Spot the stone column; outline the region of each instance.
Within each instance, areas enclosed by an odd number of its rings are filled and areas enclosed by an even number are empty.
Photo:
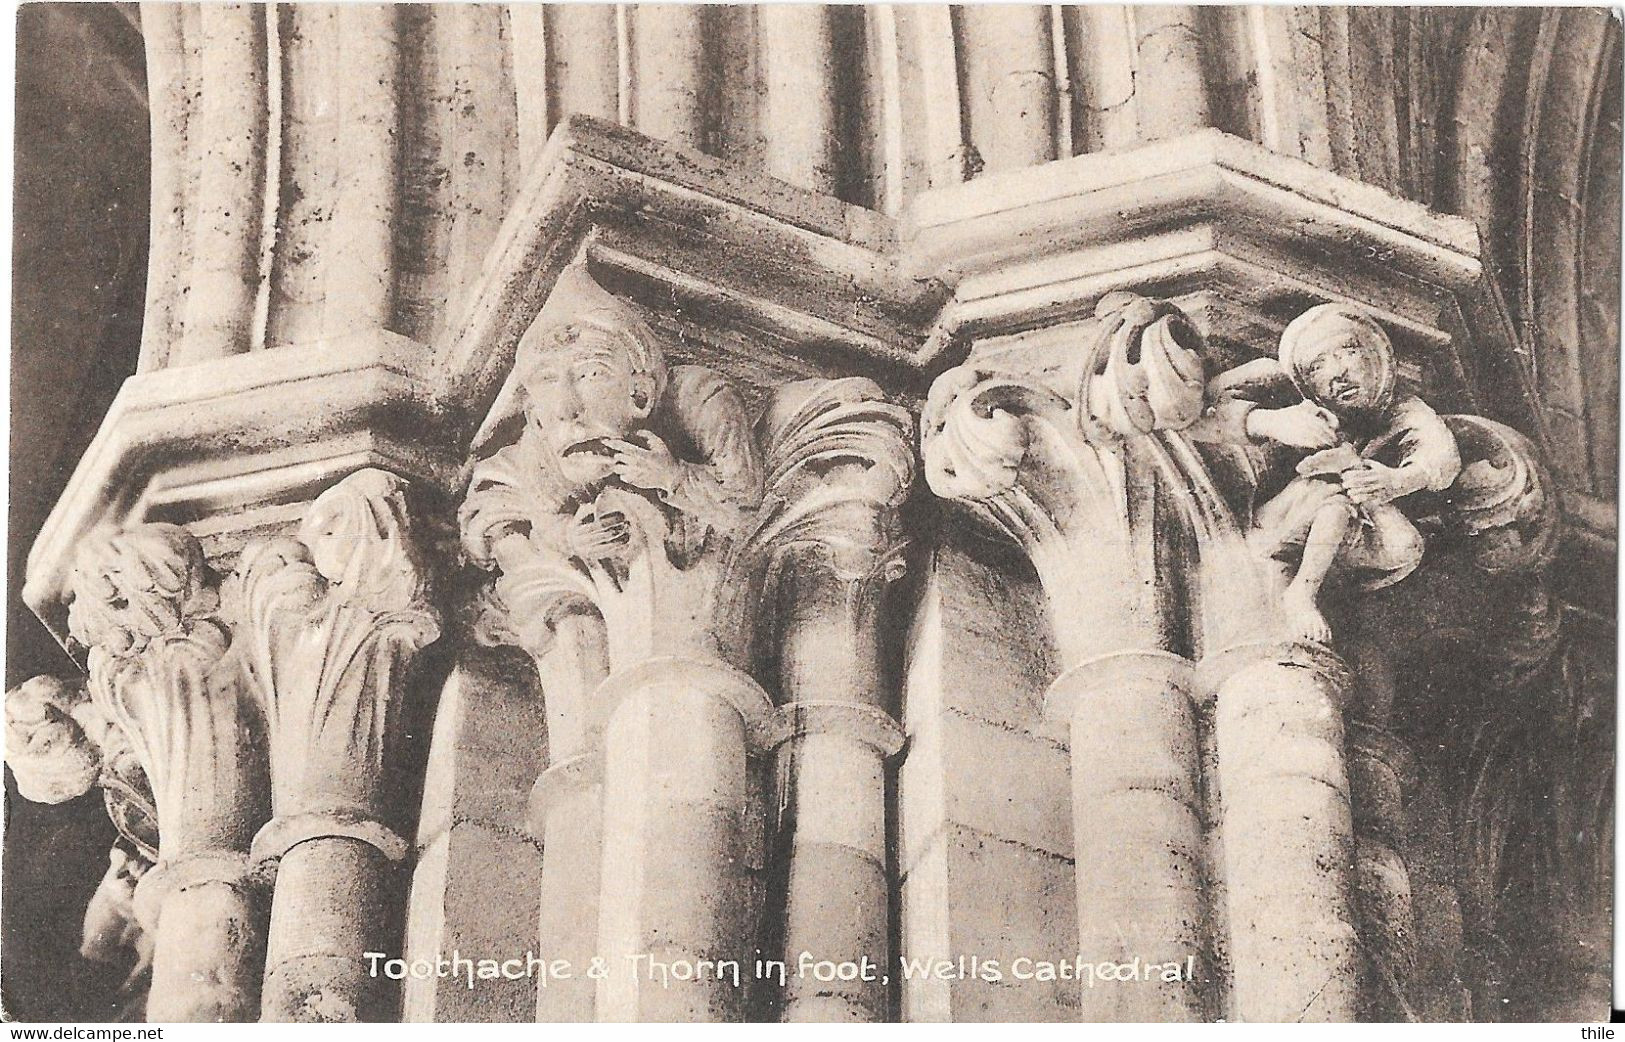
[[[439,636],[438,617],[430,606],[425,562],[411,530],[404,481],[379,470],[362,470],[339,482],[312,503],[295,539],[274,539],[245,549],[239,569],[240,609],[250,681],[268,719],[274,818],[254,837],[254,859],[276,865],[261,1019],[269,1021],[345,1021],[390,1019],[395,1012],[388,980],[369,971],[368,951],[391,955],[394,868],[409,852],[392,799],[408,668],[416,651]]]
[[[598,934],[603,801],[602,752],[595,750],[572,755],[549,766],[540,776],[532,796],[531,829],[543,843],[543,867],[540,896],[538,953],[545,959],[566,959],[572,970],[571,978],[546,981],[537,988],[535,1018],[542,1023],[589,1022],[596,1018],[597,983],[585,973],[598,952]]]
[[[598,911],[601,861],[603,753],[594,735],[590,740],[586,730],[590,699],[609,672],[602,619],[574,612],[554,621],[545,640],[527,628],[526,646],[532,650],[546,706],[548,721],[548,766],[536,781],[530,809],[531,830],[543,841],[543,869],[539,909],[539,952],[546,958],[567,960],[573,972],[570,978],[541,982],[536,995],[536,1019],[540,1022],[579,1022],[595,1020],[597,983],[585,973],[598,951]]]
[[[781,1018],[793,1022],[884,1021],[887,1009],[887,989],[881,978],[891,972],[889,932],[890,882],[886,853],[886,761],[904,745],[901,728],[883,708],[876,631],[879,590],[830,581],[831,576],[814,574],[798,580],[781,650],[781,681],[788,734],[778,749],[782,820],[790,832],[781,957],[788,967]],[[872,968],[856,980],[818,974],[806,960]]]
[[[605,680],[603,842],[598,953],[607,961],[608,976],[599,983],[597,1012],[599,1020],[649,1022],[725,1022],[742,1020],[755,947],[747,928],[743,826],[748,796],[745,758],[763,753],[772,745],[776,715],[770,699],[754,680],[719,659],[653,657]]]
[[[1115,652],[1070,668],[1052,684],[1045,702],[1057,716],[1069,711],[1080,955],[1087,961],[1174,967],[1133,981],[1097,981],[1083,990],[1080,1011],[1083,1021],[1145,1022],[1198,1021],[1205,1013],[1201,981],[1192,978],[1208,947],[1202,886],[1205,875],[1205,825],[1201,809],[1199,714],[1194,698],[1191,661],[1161,650]]]
[[[127,741],[152,787],[160,835],[157,865],[143,876],[135,891],[136,918],[154,938],[153,975],[146,1016],[153,1021],[243,1021],[255,1018],[264,941],[263,895],[251,872],[247,852],[252,830],[265,816],[264,766],[235,673],[218,668],[231,639],[216,614],[219,600],[197,541],[178,525],[149,524],[93,539],[82,547],[71,579],[70,632],[90,649],[90,691],[93,704]]]
[[[784,812],[793,829],[784,917],[783,959],[788,967],[781,1019],[787,1022],[881,1022],[886,1019],[888,990],[883,978],[893,972],[889,934],[890,880],[886,855],[885,762],[902,748],[903,736],[897,722],[876,708],[837,702],[792,702],[785,706],[792,734],[778,752],[791,790]],[[860,968],[857,980],[838,973],[843,964]],[[834,964],[829,975],[820,977],[820,962]]]
[[[933,492],[961,503],[1022,546],[1032,561],[1049,604],[1050,629],[1064,670],[1044,698],[1044,730],[1070,746],[1079,955],[1085,962],[1135,965],[1134,980],[1089,980],[1079,987],[1083,1020],[1199,1020],[1206,1016],[1210,942],[1205,883],[1208,873],[1201,791],[1201,730],[1188,659],[1174,652],[1183,640],[1178,594],[1179,538],[1202,519],[1176,512],[1180,489],[1198,484],[1164,440],[1193,419],[1201,401],[1201,342],[1177,310],[1130,294],[1112,294],[1100,302],[1093,322],[1079,323],[1068,339],[1085,343],[1084,355],[1055,365],[1063,371],[1084,373],[1081,388],[1055,379],[1038,355],[977,359],[938,378],[923,416],[925,469]]]
[[[780,1015],[784,1021],[882,1021],[888,1010],[885,975],[890,973],[890,881],[886,853],[886,761],[903,747],[902,730],[890,714],[880,655],[885,594],[904,568],[900,508],[913,480],[912,422],[867,379],[805,381],[785,387],[761,423],[769,443],[788,448],[770,472],[770,497],[784,501],[783,513],[764,533],[767,614],[776,618],[779,688],[786,728],[778,756],[781,828],[789,830],[781,957],[788,967]],[[859,965],[860,979],[839,979],[838,964]]]
[[[1319,645],[1264,643],[1238,645],[1207,656],[1200,665],[1202,687],[1215,699],[1214,721],[1220,786],[1233,1013],[1238,1020],[1276,1022],[1355,1020],[1359,1001],[1359,955],[1352,884],[1355,848],[1344,746],[1343,708],[1352,678],[1338,657]]]
[[[543,854],[538,916],[538,954],[546,960],[563,959],[571,966],[570,978],[538,980],[535,1013],[537,1022],[579,1022],[595,1020],[597,982],[586,973],[598,951],[598,913],[601,836],[603,757],[599,735],[586,731],[591,700],[609,672],[604,624],[583,592],[569,589],[569,583],[537,582],[537,576],[557,572],[562,563],[540,554],[527,538],[509,531],[506,512],[492,528],[483,525],[480,496],[473,494],[460,514],[465,548],[475,560],[501,569],[487,595],[480,638],[487,643],[518,647],[529,655],[536,671],[547,718],[547,767],[535,781],[527,814],[529,831],[542,841]]]
[[[728,1021],[744,1018],[757,954],[759,794],[752,762],[780,744],[782,716],[749,670],[767,668],[772,598],[807,555],[819,556],[845,582],[868,578],[896,539],[891,520],[912,470],[908,415],[868,379],[808,380],[775,386],[755,417],[727,378],[700,365],[668,366],[659,339],[638,313],[597,284],[585,267],[565,272],[518,346],[513,373],[484,428],[515,439],[503,447],[480,445],[460,517],[464,546],[473,561],[496,572],[493,590],[519,643],[547,670],[572,655],[558,628],[577,615],[601,628],[601,659],[610,675],[578,700],[585,671],[561,667],[549,697],[551,753],[557,764],[602,750],[602,811],[597,950],[604,962],[593,1011],[598,1020]],[[544,833],[570,827],[564,806],[591,813],[588,784],[569,797],[569,768],[543,784]],[[613,392],[580,385],[581,358],[607,358],[627,377]],[[544,901],[581,890],[586,874],[548,881]],[[556,693],[571,707],[559,728],[550,720]],[[562,849],[585,858],[590,840],[576,836]],[[549,839],[543,872],[551,877],[555,846]]]

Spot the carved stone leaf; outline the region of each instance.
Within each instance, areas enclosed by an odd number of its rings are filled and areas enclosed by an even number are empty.
[[[804,548],[820,551],[840,576],[852,582],[866,577],[883,562],[890,561],[899,539],[896,512],[913,479],[912,421],[905,410],[886,401],[879,387],[865,378],[852,378],[833,381],[803,381],[781,388],[757,425],[766,463],[766,499],[745,553],[775,558]]]
[[[1205,382],[1202,341],[1176,306],[1120,291],[1102,298],[1095,312],[1100,324],[1088,356],[1078,400],[1086,405],[1085,424],[1092,439],[1104,436],[1128,437],[1160,430],[1181,430],[1194,422],[1202,410]]]
[[[1463,463],[1461,474],[1443,496],[1445,526],[1466,536],[1466,544],[1476,566],[1493,573],[1534,571],[1547,565],[1555,553],[1562,521],[1555,488],[1532,443],[1520,433],[1503,424],[1479,416],[1455,414],[1443,417],[1457,440]]]
[[[251,690],[262,706],[269,730],[273,802],[277,814],[338,810],[373,812],[397,729],[401,673],[414,653],[439,636],[439,618],[428,599],[430,581],[411,528],[404,481],[383,471],[365,470],[349,476],[316,499],[300,527],[300,539],[274,539],[245,550],[239,570],[243,656]]]

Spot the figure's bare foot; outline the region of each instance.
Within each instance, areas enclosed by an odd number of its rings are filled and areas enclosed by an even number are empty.
[[[1295,639],[1313,643],[1329,644],[1331,637],[1330,627],[1317,605],[1314,592],[1295,582],[1288,585],[1282,596],[1282,605],[1289,634]]]

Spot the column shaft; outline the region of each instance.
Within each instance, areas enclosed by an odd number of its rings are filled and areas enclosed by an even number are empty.
[[[830,195],[836,191],[839,144],[834,42],[829,9],[820,4],[765,5],[757,9],[765,82],[763,134],[766,139],[768,169],[775,176],[796,185]]]
[[[799,734],[781,747],[792,786],[789,821],[793,822],[785,912],[783,958],[789,968],[781,1019],[791,1022],[883,1021],[887,1012],[886,987],[880,978],[889,971],[889,877],[886,864],[884,759],[901,746],[901,730],[880,712],[870,710],[875,724],[872,737],[834,730]],[[820,979],[819,961],[873,968],[855,980]],[[804,714],[807,706],[794,704],[786,708],[794,715]],[[850,707],[823,704],[823,709],[839,711]]]
[[[157,920],[151,986],[146,1012],[149,1022],[245,1022],[257,1018],[264,949],[263,905],[254,884],[245,879],[204,878],[176,886],[163,897]],[[142,880],[157,879],[165,869],[156,869]]]
[[[600,867],[602,852],[603,785],[598,775],[599,757],[595,754],[584,754],[550,767],[541,778],[543,858],[539,913],[539,957],[568,960],[574,976],[569,979],[543,981],[537,988],[536,1021],[545,1023],[588,1022],[595,1019],[597,983],[585,974],[598,950]]]
[[[1119,652],[1078,665],[1056,680],[1047,701],[1070,700],[1074,836],[1079,925],[1079,954],[1085,962],[1139,965],[1132,980],[1092,980],[1081,989],[1082,1020],[1131,1022],[1196,1021],[1204,1018],[1203,986],[1207,971],[1204,900],[1205,836],[1200,800],[1198,715],[1190,694],[1190,661],[1165,651]]]
[[[345,1022],[393,1020],[393,985],[381,974],[373,976],[363,952],[385,952],[389,937],[388,858],[373,845],[350,837],[324,836],[300,842],[284,853],[279,863],[268,938],[262,1019],[271,1022]]]
[[[1358,956],[1350,875],[1354,852],[1348,778],[1343,749],[1342,699],[1348,680],[1345,668],[1329,653],[1304,646],[1252,645],[1229,650],[1211,662],[1217,678],[1215,720],[1221,790],[1234,1014],[1240,1021],[1354,1021],[1358,1004]]]
[[[1399,850],[1405,831],[1404,788],[1410,756],[1400,741],[1384,728],[1352,722],[1348,739],[1350,781],[1356,837],[1356,893],[1362,938],[1372,978],[1366,982],[1364,1020],[1414,1019],[1410,994],[1416,962],[1416,934],[1413,896],[1408,868]]]
[[[746,931],[748,890],[742,831],[747,795],[747,730],[741,702],[749,699],[771,711],[766,695],[748,678],[724,664],[659,658],[605,680],[605,690],[613,699],[604,733],[605,774],[599,953],[606,959],[609,976],[598,984],[598,1019],[625,1022],[729,1022],[744,1017],[744,985],[754,951]]]

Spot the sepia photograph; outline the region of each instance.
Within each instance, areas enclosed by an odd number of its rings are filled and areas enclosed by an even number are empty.
[[[1615,1031],[1615,829],[1622,159],[1622,15],[1609,7],[1192,5],[14,2],[3,845],[0,849],[0,1019],[5,1038],[164,1040],[162,1025],[245,1023],[1545,1023]]]

